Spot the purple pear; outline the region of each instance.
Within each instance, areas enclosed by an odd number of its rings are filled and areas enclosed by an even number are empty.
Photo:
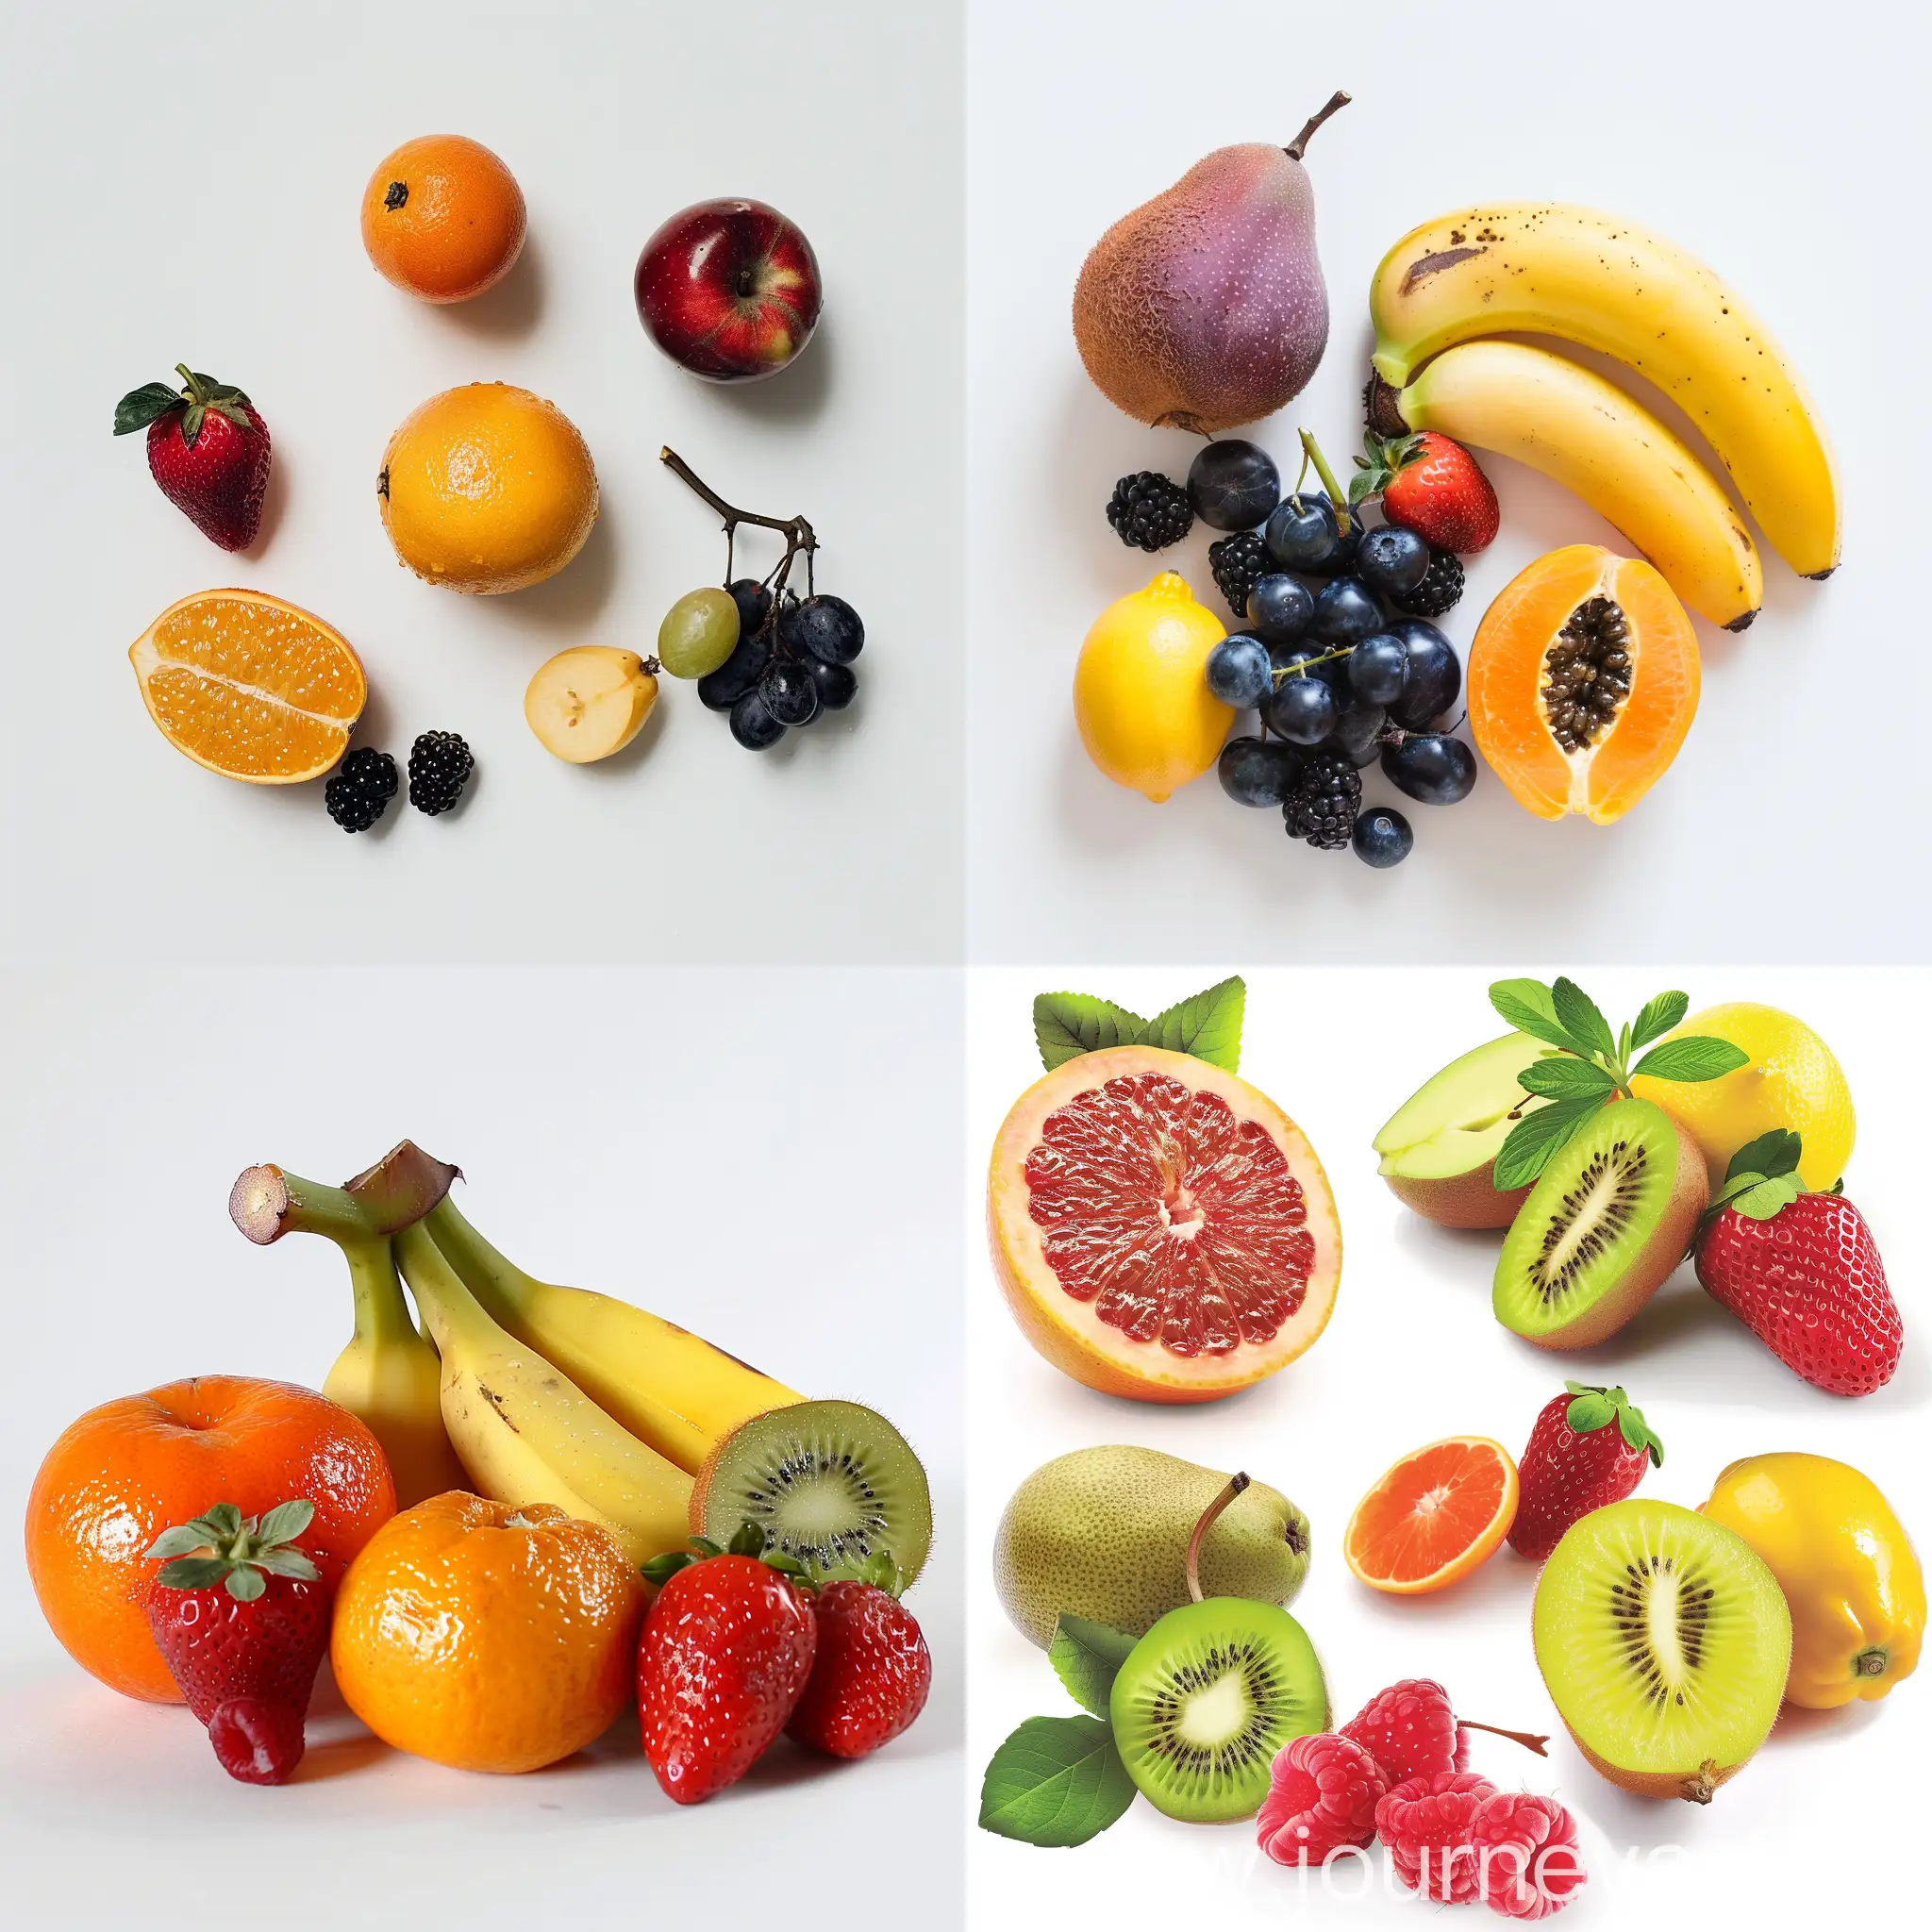
[[[1121,219],[1101,238],[1083,265],[1074,294],[1073,326],[1089,376],[1110,401],[1139,421],[1212,435],[1274,413],[1302,391],[1320,363],[1329,331],[1326,291],[1316,249],[1313,189],[1301,158],[1309,138],[1350,96],[1338,92],[1286,149],[1255,142],[1222,148],[1203,158],[1172,188]]]

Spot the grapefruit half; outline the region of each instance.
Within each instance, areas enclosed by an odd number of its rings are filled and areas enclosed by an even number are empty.
[[[1317,1339],[1331,1315],[1340,1277],[1341,1235],[1328,1181],[1305,1135],[1273,1102],[1247,1082],[1189,1055],[1137,1045],[1077,1056],[1033,1085],[1012,1108],[992,1149],[988,1208],[991,1255],[1007,1301],[1034,1348],[1074,1379],[1107,1393],[1171,1404],[1214,1400],[1254,1384],[1294,1359]]]

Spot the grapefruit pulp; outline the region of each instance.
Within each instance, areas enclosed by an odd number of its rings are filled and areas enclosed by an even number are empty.
[[[1341,1239],[1332,1194],[1318,1158],[1295,1124],[1248,1082],[1189,1055],[1135,1045],[1079,1056],[1040,1079],[1014,1105],[994,1144],[989,1186],[989,1232],[994,1264],[1009,1307],[1035,1349],[1075,1380],[1107,1393],[1172,1404],[1213,1400],[1251,1385],[1293,1360],[1317,1339],[1331,1315],[1340,1277]]]

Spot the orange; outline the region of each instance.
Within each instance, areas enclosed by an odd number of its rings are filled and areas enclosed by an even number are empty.
[[[1491,1438],[1445,1438],[1408,1454],[1388,1470],[1358,1504],[1344,1535],[1344,1556],[1355,1575],[1374,1589],[1395,1594],[1420,1594],[1441,1589],[1475,1569],[1497,1549],[1514,1520],[1519,1496],[1518,1471],[1507,1451]]]
[[[493,595],[526,588],[560,571],[581,549],[598,514],[598,484],[590,453],[575,426],[554,404],[512,385],[488,381],[446,391],[423,403],[395,431],[385,453],[377,485],[382,519],[400,560],[423,578],[460,591]]]
[[[529,1772],[569,1756],[599,1737],[634,1695],[637,1652],[645,1602],[644,1585],[609,1533],[547,1504],[510,1505],[451,1491],[397,1515],[369,1542],[342,1583],[335,1607],[330,1653],[337,1680],[349,1707],[386,1743],[452,1768],[498,1773]]]
[[[309,612],[263,592],[230,588],[194,593],[167,608],[130,648],[129,654],[149,715],[175,747],[206,769],[252,784],[290,784],[320,776],[341,758],[368,695],[361,661],[342,635]]]
[[[526,225],[525,203],[514,176],[496,155],[475,141],[457,135],[433,135],[406,142],[378,166],[366,188],[361,206],[361,240],[374,265],[393,285],[432,303],[450,304],[480,294],[508,272],[523,249]]]
[[[300,1541],[331,1588],[395,1507],[390,1471],[373,1434],[354,1415],[311,1391],[270,1380],[215,1375],[179,1381],[92,1408],[65,1430],[43,1459],[29,1495],[25,1529],[27,1569],[42,1613],[57,1638],[79,1664],[117,1691],[156,1702],[183,1701],[149,1631],[142,1600],[158,1565],[142,1555],[160,1532],[225,1501],[250,1516],[301,1496],[315,1503],[316,1517]]]

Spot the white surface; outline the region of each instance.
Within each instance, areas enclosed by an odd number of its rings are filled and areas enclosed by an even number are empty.
[[[1927,656],[1896,622],[1900,557],[1917,553],[1914,502],[1890,480],[1897,415],[1881,403],[1886,316],[1924,293],[1924,264],[1900,257],[1890,181],[1915,175],[1906,153],[1927,48],[1925,17],[1897,8],[1840,8],[1827,34],[1795,0],[1733,10],[1649,0],[1601,9],[1491,0],[1473,9],[1393,0],[1374,10],[1224,0],[1178,11],[1164,0],[983,0],[972,9],[969,193],[969,440],[974,583],[969,875],[973,957],[1482,960],[1560,943],[1588,958],[1924,959],[1931,932],[1923,896],[1896,890],[1906,828],[1916,823],[1920,773],[1880,721],[1924,710]],[[1654,227],[1710,260],[1763,313],[1808,382],[1837,445],[1848,504],[1844,567],[1827,585],[1803,584],[1769,554],[1764,612],[1736,640],[1699,625],[1706,674],[1700,715],[1674,769],[1620,825],[1534,821],[1489,773],[1453,810],[1412,805],[1373,771],[1364,792],[1408,813],[1417,850],[1391,874],[1289,843],[1276,814],[1236,807],[1209,774],[1159,808],[1101,778],[1078,746],[1069,696],[1079,642],[1102,608],[1174,561],[1220,617],[1202,532],[1158,558],[1123,549],[1101,514],[1116,477],[1147,467],[1183,477],[1198,441],[1132,423],[1087,382],[1068,320],[1083,256],[1108,225],[1222,144],[1291,135],[1337,86],[1356,96],[1315,138],[1308,154],[1332,321],[1326,358],[1305,394],[1252,434],[1282,460],[1306,425],[1345,477],[1359,441],[1368,282],[1386,247],[1415,223],[1482,197],[1547,197],[1606,207]],[[1622,542],[1582,504],[1519,465],[1483,457],[1502,501],[1503,529],[1443,626],[1463,650],[1491,598],[1528,560],[1561,542]],[[1857,930],[1773,912],[1793,877],[1827,877]]]
[[[1401,1208],[1376,1176],[1369,1141],[1387,1115],[1441,1063],[1503,1029],[1487,1005],[1483,972],[1250,973],[1241,1072],[1287,1109],[1312,1140],[1339,1201],[1346,1259],[1329,1329],[1303,1358],[1244,1395],[1188,1409],[1099,1397],[1035,1356],[1008,1316],[983,1252],[970,1258],[968,1619],[973,1696],[968,1732],[969,1818],[984,1763],[1022,1718],[1074,1710],[1046,1660],[1007,1624],[991,1583],[990,1551],[1003,1503],[1026,1474],[1056,1455],[1098,1443],[1137,1442],[1274,1483],[1308,1512],[1314,1536],[1310,1577],[1293,1607],[1322,1652],[1338,1723],[1403,1676],[1440,1678],[1464,1715],[1510,1728],[1555,1732],[1548,1763],[1478,1734],[1472,1764],[1505,1787],[1553,1792],[1583,1821],[1590,1886],[1562,1924],[1815,1926],[1883,1893],[1890,1879],[1850,1855],[1911,1843],[1923,1829],[1927,1682],[1905,1682],[1887,1702],[1835,1715],[1792,1715],[1707,1809],[1626,1798],[1590,1770],[1568,1741],[1541,1686],[1528,1637],[1535,1568],[1506,1549],[1462,1584],[1425,1599],[1378,1597],[1347,1573],[1340,1539],[1358,1495],[1403,1452],[1447,1434],[1488,1433],[1519,1454],[1537,1410],[1571,1378],[1625,1384],[1667,1446],[1639,1492],[1695,1506],[1726,1461],[1773,1449],[1807,1449],[1853,1462],[1878,1481],[1924,1551],[1932,1535],[1923,1181],[1917,1074],[1899,1054],[1932,990],[1925,974],[1648,969],[1579,971],[1577,978],[1619,1022],[1665,986],[1684,987],[1695,1007],[1737,996],[1780,1005],[1817,1024],[1842,1060],[1858,1109],[1859,1134],[1846,1186],[1871,1223],[1907,1321],[1907,1351],[1890,1386],[1850,1403],[1802,1383],[1702,1291],[1687,1267],[1617,1339],[1595,1350],[1552,1357],[1507,1334],[1489,1312],[1497,1236],[1439,1231]],[[969,1865],[975,1924],[1191,1923],[1277,1927],[1291,1920],[1360,1925],[1424,1924],[1410,1895],[1386,1896],[1380,1854],[1368,1898],[1342,1904],[1362,1873],[1343,1871],[1334,1898],[1261,1855],[1249,1825],[1190,1828],[1139,1802],[1109,1832],[1080,1849],[1046,1852],[974,1831]],[[975,973],[969,1000],[968,1214],[981,1209],[986,1155],[1008,1107],[1041,1071],[1029,1026],[1031,996],[1056,987],[1096,992],[1150,1014],[1226,971],[1079,967]]]
[[[6,333],[16,386],[5,481],[12,824],[34,827],[11,861],[29,957],[75,958],[137,932],[165,955],[217,960],[957,960],[961,928],[962,627],[958,596],[962,359],[959,16],[957,7],[793,8],[748,0],[724,24],[704,8],[620,5],[192,5],[168,10],[95,3],[6,10],[3,119],[13,197]],[[522,719],[525,685],[549,654],[586,641],[650,651],[669,603],[724,568],[717,519],[657,461],[666,442],[740,507],[812,520],[822,541],[818,584],[851,599],[869,629],[855,708],[755,758],[675,679],[636,745],[599,768],[566,767],[540,747]],[[425,728],[463,732],[480,767],[461,811],[433,822],[396,802],[375,833],[347,838],[325,815],[320,784],[270,791],[208,775],[172,750],[146,717],[125,650],[177,596],[232,583],[266,590],[323,614],[363,654],[374,694],[359,738],[399,758]],[[399,569],[378,520],[375,478],[389,434],[426,396],[474,379],[507,379],[554,399],[585,434],[602,480],[602,517],[583,553],[550,583],[506,598],[461,597]],[[694,200],[741,192],[774,201],[814,242],[827,289],[819,336],[791,369],[741,391],[699,383],[652,346],[632,306],[634,258],[660,220]],[[379,159],[409,136],[466,132],[502,154],[526,195],[530,240],[512,275],[484,298],[439,309],[391,288],[361,251],[358,200]],[[272,429],[275,476],[259,547],[231,558],[158,495],[139,439],[108,433],[115,399],[181,360],[246,388]],[[780,553],[769,533],[748,537],[739,558],[761,573]]]
[[[465,1775],[387,1751],[345,1714],[325,1679],[308,1756],[291,1787],[263,1791],[229,1782],[190,1716],[123,1700],[70,1662],[38,1617],[13,1528],[0,1576],[0,1850],[11,1924],[67,1928],[162,1913],[199,1871],[275,1871],[276,1924],[314,1925],[675,1922],[747,1924],[777,1895],[858,1874],[883,1897],[957,1897],[961,1861],[961,1491],[958,1174],[961,1059],[959,976],[952,973],[558,973],[262,972],[242,980],[173,969],[133,982],[102,973],[6,976],[11,1069],[4,1150],[9,1326],[0,1413],[0,1522],[18,1526],[34,1468],[58,1431],[93,1404],[189,1374],[236,1370],[317,1384],[350,1330],[341,1258],[317,1239],[251,1248],[224,1211],[234,1173],[266,1157],[322,1179],[356,1172],[405,1132],[467,1169],[463,1207],[506,1251],[547,1276],[635,1298],[816,1393],[855,1395],[893,1416],[927,1461],[938,1516],[933,1560],[910,1597],[936,1660],[931,1704],[913,1730],[871,1760],[832,1767],[782,1741],[741,1785],[691,1810],[661,1796],[626,1722],[586,1756],[530,1777]],[[846,1041],[881,1038],[893,1051],[849,1053]]]

